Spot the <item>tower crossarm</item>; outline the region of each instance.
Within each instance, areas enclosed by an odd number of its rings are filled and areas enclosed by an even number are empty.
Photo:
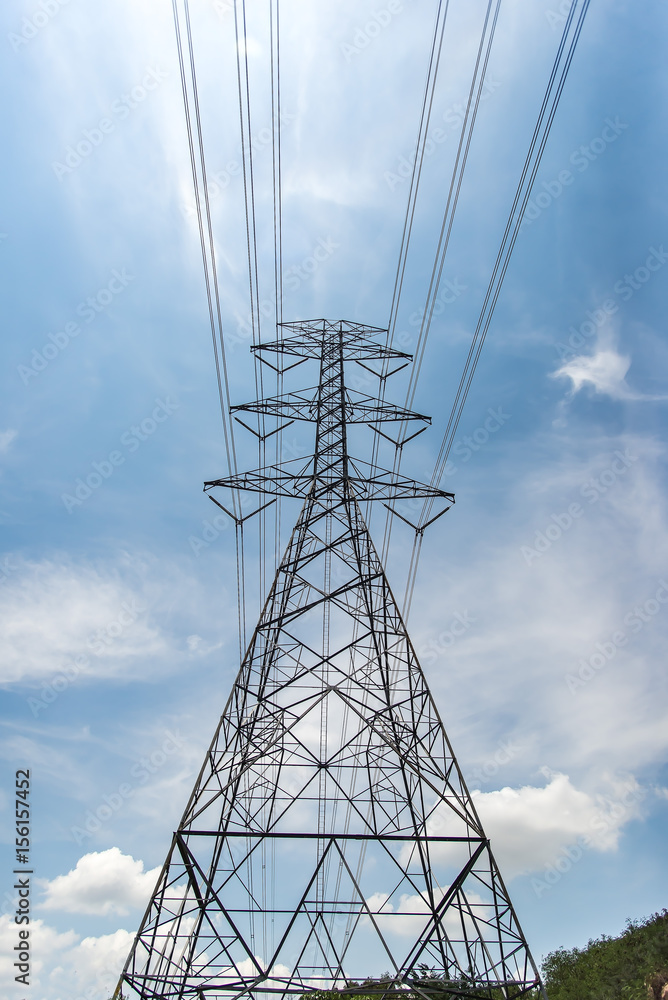
[[[296,459],[204,483],[205,492],[217,487],[237,489],[283,497],[317,498],[324,493],[363,500],[444,499],[450,506],[454,501],[453,494],[354,458],[348,454],[346,426],[350,424],[367,424],[376,430],[379,423],[419,421],[430,425],[431,417],[346,387],[344,363],[351,360],[381,358],[411,358],[375,341],[381,329],[340,321],[333,323],[322,320],[291,324],[282,324],[282,332],[296,334],[275,342],[257,345],[252,349],[292,353],[319,359],[320,377],[317,386],[233,406],[231,412],[264,414],[285,421],[303,420],[317,424],[315,453],[307,459]]]
[[[278,326],[283,333],[282,339],[252,346],[250,351],[257,352],[265,351],[319,360],[322,356],[323,342],[334,337],[338,340],[344,361],[383,359],[397,359],[412,360],[412,355],[406,353],[376,342],[377,335],[389,333],[386,329],[343,320],[334,322],[321,319],[283,323]]]
[[[276,397],[271,397],[231,407],[231,412],[250,412],[276,416],[282,419],[301,420],[312,422],[317,422],[319,418],[318,407],[319,399],[316,387],[302,391],[289,393]],[[381,402],[375,397],[365,395],[354,390],[345,390],[345,418],[347,423],[357,423],[420,420],[430,424],[431,418],[399,406]]]
[[[378,468],[360,460],[349,459],[350,466],[359,475],[349,475],[347,479],[351,492],[359,500],[386,500],[442,498],[452,504],[455,500],[454,494]],[[216,487],[270,494],[280,497],[306,497],[314,486],[314,478],[311,457],[305,470],[303,460],[299,460],[300,469],[291,470],[287,467],[290,463],[275,465],[239,474],[235,476],[206,482],[203,491],[208,492]]]
[[[279,341],[263,343],[251,347],[251,351],[259,353],[265,351],[294,356],[319,360],[322,352],[322,337],[289,337]],[[344,346],[344,361],[387,359],[412,360],[412,355],[404,352],[371,342],[352,342]]]

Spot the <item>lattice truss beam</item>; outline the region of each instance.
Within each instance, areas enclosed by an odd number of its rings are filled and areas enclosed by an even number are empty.
[[[378,331],[350,323],[288,324],[285,339],[261,349],[320,358],[320,381],[309,410],[316,423],[316,445],[304,504],[128,960],[121,982],[130,995],[152,1000],[284,995],[358,986],[364,994],[518,998],[538,985],[537,972],[363,517],[347,451],[346,430],[352,404],[344,382],[344,361],[399,356],[375,341]],[[398,481],[385,480],[386,496]],[[293,393],[282,412],[292,413]]]

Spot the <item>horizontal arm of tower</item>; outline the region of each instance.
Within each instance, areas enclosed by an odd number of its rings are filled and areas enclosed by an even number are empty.
[[[455,501],[454,494],[378,468],[360,460],[350,459],[350,466],[357,475],[348,476],[345,480],[356,500],[385,500],[442,498],[452,505]],[[231,477],[204,483],[205,493],[216,487],[245,490],[250,492],[265,493],[280,497],[292,497],[305,498],[314,486],[314,476],[311,470],[312,458],[304,465],[303,459],[298,461],[301,468],[289,469],[286,463],[244,473]],[[342,492],[344,481],[342,477],[338,487],[330,482],[323,484],[327,489]]]
[[[252,346],[250,351],[257,352],[268,351],[283,354],[320,360],[322,353],[322,337],[301,336],[286,338],[280,341],[268,342]],[[345,361],[382,359],[397,359],[412,360],[412,355],[372,342],[358,342],[354,341],[343,345],[343,357]]]
[[[225,834],[226,838],[262,838],[268,840],[302,840],[325,839],[329,841],[362,841],[410,843],[422,842],[430,844],[478,844],[484,847],[489,845],[489,840],[483,836],[441,836],[413,831],[409,834],[400,835],[371,833],[332,832],[324,835],[319,832],[279,832],[272,830],[257,829],[259,830],[226,830]],[[199,837],[220,837],[220,830],[186,829],[183,834],[184,839]]]
[[[311,388],[306,390],[232,406],[230,412],[250,412],[267,414],[287,419],[316,422],[318,418],[317,388]],[[431,424],[431,418],[402,407],[381,403],[374,397],[365,395],[348,389],[346,393],[345,417],[347,423],[362,423],[392,421],[421,420]]]

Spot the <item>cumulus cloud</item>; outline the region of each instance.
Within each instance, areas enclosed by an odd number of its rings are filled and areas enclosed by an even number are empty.
[[[112,914],[127,915],[132,908],[145,906],[159,874],[158,868],[145,872],[143,862],[121,853],[117,846],[102,852],[94,852],[83,856],[69,873],[44,883],[45,897],[41,905],[44,909],[64,912],[105,916]]]
[[[617,848],[623,826],[640,815],[644,791],[634,779],[611,782],[610,795],[590,794],[576,788],[566,774],[555,773],[544,788],[527,786],[517,789],[505,788],[487,793],[474,793],[474,800],[502,870],[509,878],[540,869],[547,862],[554,860],[564,848],[579,842],[599,851],[612,851]]]
[[[134,933],[123,929],[98,937],[81,938],[73,929],[61,933],[38,918],[30,923],[31,961],[31,990],[43,1000],[60,1000],[64,997],[91,1000],[107,1000],[113,991],[134,939]],[[0,995],[14,997],[16,989],[13,950],[17,942],[17,929],[12,916],[4,914],[0,919]]]
[[[31,963],[31,986],[34,991],[43,986],[45,979],[43,974],[45,969],[51,969],[54,962],[60,963],[63,954],[73,947],[78,940],[78,935],[72,930],[61,933],[46,924],[40,919],[31,919],[30,928],[30,941],[32,954]],[[14,922],[13,914],[0,915],[0,994],[8,997],[16,995],[16,989],[13,950],[17,943],[17,926]]]
[[[375,922],[383,932],[392,932],[404,936],[409,936],[417,939],[425,926],[429,909],[425,900],[420,894],[401,894],[397,903],[393,905],[387,892],[375,892],[366,901],[369,910],[374,916]]]
[[[224,967],[224,971],[233,974],[237,971],[240,975],[251,977],[257,975],[257,965],[264,970],[266,969],[266,961],[260,956],[255,955],[255,963],[249,957],[238,962],[235,967],[231,966]],[[286,966],[280,963],[273,966],[270,972],[270,977],[277,977],[278,979],[288,977],[291,970]],[[280,982],[275,982],[270,978],[265,983],[266,987],[275,986],[281,986]],[[204,956],[201,961],[204,969],[207,960]]]
[[[549,780],[544,787],[524,786],[517,788],[505,787],[491,792],[473,791],[472,797],[502,873],[506,879],[540,870],[557,857],[564,848],[579,842],[598,851],[612,851],[617,847],[623,826],[640,815],[644,791],[633,778],[610,782],[610,795],[590,794],[575,787],[567,774],[549,772]],[[430,832],[447,835],[455,820],[451,815],[438,809],[430,825]],[[447,863],[453,860],[451,847],[444,845],[433,852],[434,859]]]
[[[63,996],[84,996],[89,1000],[93,991],[92,1000],[107,1000],[115,988],[131,947],[134,940],[134,933],[123,929],[119,929],[112,933],[98,937],[86,937],[64,954],[62,963],[55,967],[50,978],[55,990]]]
[[[136,659],[167,652],[167,642],[158,629],[148,621],[147,598],[112,569],[101,569],[63,559],[59,561],[21,562],[0,591],[0,683],[13,683],[47,677],[81,656],[87,661],[77,672],[106,676],[126,675],[130,664],[136,668]]]
[[[31,969],[31,992],[41,1000],[107,1000],[113,992],[135,938],[135,932],[120,928],[106,935],[83,937],[73,930],[59,931],[41,919],[31,919],[30,927]],[[13,950],[17,942],[17,929],[12,914],[0,915],[0,996],[16,996],[16,989]],[[194,924],[193,919],[182,921],[181,932],[187,936]],[[284,974],[285,967],[277,966],[271,971],[278,975]]]
[[[631,395],[630,390],[625,381],[625,377],[630,367],[630,358],[619,354],[611,349],[602,349],[591,355],[581,355],[567,362],[553,374],[553,378],[568,377],[572,384],[571,391],[573,395],[586,386],[591,385],[596,393],[608,395],[616,399],[626,399]]]
[[[375,892],[366,901],[369,910],[374,916],[374,921],[383,933],[392,933],[417,940],[424,929],[431,909],[423,895],[405,893],[400,895],[396,903],[391,902],[389,894],[382,892]],[[441,922],[455,939],[461,932],[461,914],[459,909],[446,909]],[[477,892],[465,892],[467,904],[476,915],[484,919],[489,916],[488,907]],[[470,932],[474,931],[474,923],[469,917],[465,917],[466,923]],[[445,887],[435,894],[440,900],[449,887]]]

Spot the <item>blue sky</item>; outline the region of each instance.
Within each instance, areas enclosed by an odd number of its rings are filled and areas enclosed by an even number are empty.
[[[0,14],[5,148],[0,243],[3,322],[0,464],[2,671],[2,993],[19,1000],[8,955],[15,942],[12,887],[14,772],[27,765],[32,773],[35,999],[102,998],[120,968],[238,666],[234,532],[201,492],[202,482],[225,474],[225,460],[169,2],[117,0],[110,4],[9,1]],[[593,0],[443,481],[457,505],[427,533],[410,621],[411,634],[536,957],[623,929],[625,918],[647,916],[666,902],[665,832],[668,810],[665,642],[668,619],[668,528],[665,498],[666,344],[663,328],[668,256],[665,183],[666,5]],[[403,173],[414,148],[435,5],[421,0],[282,5],[284,318],[343,317],[381,326],[387,322],[408,189]],[[407,449],[403,469],[421,480],[430,476],[568,6],[558,0],[504,0],[479,117],[415,404],[434,418],[432,428]],[[232,397],[240,403],[256,395],[247,336],[248,302],[232,11],[226,0],[200,0],[193,11]],[[397,332],[409,351],[415,343],[456,141],[458,115],[483,4],[453,2]],[[266,306],[263,338],[273,337],[273,248],[266,5],[248,3],[261,300]],[[410,528],[394,526],[389,581],[402,592]],[[285,457],[309,453],[311,429],[294,426],[285,434]],[[250,534],[248,627],[258,613],[255,538]],[[239,468],[257,465],[252,438],[239,430]],[[290,389],[313,383],[317,374],[306,366],[285,377]],[[409,371],[390,379],[387,397],[402,403]],[[90,151],[78,161],[67,152],[89,134]],[[298,509],[288,501],[282,521],[289,526]],[[378,540],[384,521],[375,514],[371,529]],[[90,495],[76,486],[94,473]]]

